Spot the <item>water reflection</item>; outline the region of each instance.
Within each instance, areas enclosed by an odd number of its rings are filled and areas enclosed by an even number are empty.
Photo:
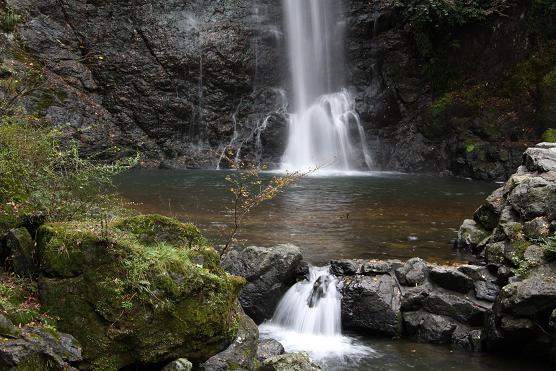
[[[451,249],[450,242],[455,236],[455,230],[497,185],[493,183],[468,181],[460,179],[410,175],[377,173],[372,176],[331,177],[314,177],[302,179],[275,199],[253,212],[239,235],[240,244],[269,245],[288,242],[301,246],[306,258],[313,263],[324,263],[332,258],[406,258],[417,256],[440,261],[467,259]],[[225,208],[230,205],[231,199],[223,172],[207,171],[182,171],[136,170],[119,177],[120,189],[127,198],[142,205],[137,206],[144,212],[159,212],[197,223],[212,240],[222,242],[222,230],[231,219]]]

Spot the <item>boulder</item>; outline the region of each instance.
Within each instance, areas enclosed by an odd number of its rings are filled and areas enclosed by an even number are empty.
[[[445,293],[438,291],[433,291],[424,302],[423,309],[430,313],[450,317],[464,324],[472,326],[482,326],[484,323],[486,314],[490,307],[489,305],[479,305],[468,298],[463,296]]]
[[[483,228],[473,220],[467,219],[463,223],[458,232],[456,243],[456,247],[461,248],[467,248],[474,249],[484,240],[490,236],[490,232],[489,232]]]
[[[397,282],[392,276],[389,275],[373,276],[374,277],[365,276],[345,277],[342,292],[343,296],[341,305],[342,319],[343,325],[348,328],[382,333],[394,336],[401,334],[401,292]]]
[[[502,210],[505,202],[504,193],[504,189],[501,187],[496,190],[490,195],[489,195],[485,201],[474,213],[473,218],[476,223],[474,226],[468,220],[464,221],[464,226],[466,223],[468,227],[480,228],[476,226],[481,226],[485,229],[491,231],[495,228],[499,221]],[[465,238],[469,235],[469,241],[477,241],[479,237],[476,230],[470,228],[467,236],[463,232],[461,237]],[[460,227],[460,231],[464,232],[467,228],[466,227],[463,231]],[[459,239],[459,233],[458,235],[458,241]]]
[[[482,330],[478,329],[470,329],[465,326],[458,325],[458,326],[452,335],[452,342],[454,346],[463,350],[474,352],[479,352],[483,350],[483,334]]]
[[[14,339],[3,339],[0,342],[0,369],[8,371],[33,370],[77,370],[70,365],[78,362],[82,360],[81,348],[75,338],[70,335],[56,332],[55,330],[46,330],[39,327],[26,327],[22,329],[20,336]]]
[[[321,367],[314,363],[306,352],[297,352],[295,353],[288,353],[276,356],[269,358],[264,361],[260,371],[318,371],[322,370]]]
[[[5,244],[11,255],[12,268],[15,273],[21,276],[31,276],[36,274],[37,268],[35,256],[35,243],[32,238],[27,229],[23,227],[10,230],[5,237]]]
[[[249,370],[256,369],[257,364],[257,354],[259,343],[259,333],[257,325],[246,315],[242,312],[239,324],[239,328],[236,339],[226,350],[215,355],[199,366],[202,370],[209,371],[219,371],[244,369]]]
[[[551,220],[556,219],[556,182],[547,180],[538,176],[532,176],[526,178],[515,187],[508,196],[507,200],[513,207],[524,219],[529,220],[541,216],[545,216]]]
[[[556,268],[549,265],[544,265],[533,269],[527,278],[517,282],[513,282],[503,287],[495,303],[496,314],[500,316],[505,315],[511,315],[517,317],[524,317],[531,318],[546,311],[556,308]]]
[[[0,314],[0,337],[11,338],[16,338],[20,335],[21,331],[12,323],[12,321],[1,313]]]
[[[497,296],[500,291],[500,287],[496,283],[489,281],[475,281],[474,284],[474,289],[475,297],[480,300],[484,300],[490,302],[494,302]]]
[[[343,259],[345,260],[334,260],[330,262],[330,272],[334,275],[338,277],[345,276],[351,276],[356,275],[360,271],[361,263],[355,260]]]
[[[208,245],[194,226],[159,216],[144,215],[115,221],[108,226],[110,233],[108,239],[96,226],[83,222],[46,224],[39,229],[37,240],[41,255],[39,286],[39,295],[43,310],[57,320],[57,328],[76,337],[83,347],[83,368],[119,369],[129,365],[139,364],[145,366],[162,364],[184,357],[194,361],[203,361],[226,348],[236,337],[240,315],[237,297],[244,280],[224,272],[219,264],[219,254]]]
[[[528,148],[525,152],[523,156],[523,164],[529,171],[534,172],[547,172],[556,169],[556,146],[554,146],[554,143],[542,143],[532,148]]]
[[[432,281],[441,287],[450,290],[462,293],[466,293],[473,289],[473,280],[465,274],[460,271],[456,268],[444,267],[434,267],[429,271],[429,276]]]
[[[285,353],[285,349],[281,343],[273,339],[261,339],[258,344],[256,356],[259,361],[262,362],[267,359],[272,357],[281,355]]]
[[[180,358],[170,363],[164,367],[161,371],[191,371],[193,367],[192,363],[188,360],[184,358]]]
[[[524,223],[524,233],[526,238],[530,240],[535,240],[543,237],[547,237],[550,232],[550,224],[546,217],[538,217],[530,221]]]
[[[240,292],[239,300],[246,313],[258,323],[271,318],[279,301],[286,292],[297,280],[299,267],[302,262],[302,256],[299,248],[292,245],[280,245],[273,247],[257,247],[253,246],[240,249],[235,249],[226,254],[222,261],[222,266],[227,272],[245,278],[247,283]]]
[[[432,314],[425,311],[417,311],[415,312],[403,312],[403,324],[405,333],[411,338],[418,341],[439,344],[447,344],[452,342],[452,337],[459,324],[451,318],[435,314]]]
[[[416,311],[424,307],[426,301],[431,294],[432,290],[430,286],[421,285],[407,290],[403,293],[401,301],[401,307],[402,311]]]
[[[379,275],[386,274],[393,270],[393,266],[396,266],[396,268],[403,265],[401,261],[391,260],[393,261],[374,260],[366,262],[362,265],[361,270],[361,274],[370,276],[371,275]]]
[[[429,269],[426,262],[422,259],[418,258],[412,258],[407,261],[403,266],[396,269],[395,272],[397,278],[400,284],[406,286],[415,286],[424,283],[428,275]]]

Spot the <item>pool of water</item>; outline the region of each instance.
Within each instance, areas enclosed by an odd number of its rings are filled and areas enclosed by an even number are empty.
[[[321,264],[335,258],[395,258],[406,259],[416,256],[440,262],[468,259],[451,248],[459,226],[498,185],[494,183],[473,181],[456,178],[387,173],[375,173],[367,175],[306,177],[301,179],[277,197],[251,212],[238,236],[238,244],[266,246],[282,243],[292,243],[301,247],[305,258],[312,263]],[[227,173],[216,171],[134,170],[119,177],[120,191],[142,211],[162,213],[197,224],[209,238],[218,244],[226,240],[226,227],[232,223],[232,217],[228,209],[233,206],[229,186],[224,178]]]
[[[272,245],[280,243],[294,243],[302,248],[305,259],[313,263],[319,264],[335,258],[397,258],[404,259],[416,256],[439,262],[451,262],[470,258],[455,252],[451,245],[459,226],[498,185],[494,183],[473,181],[455,178],[386,173],[374,173],[340,177],[324,176],[305,178],[276,198],[254,211],[241,230],[238,243],[245,245]],[[293,334],[262,325],[261,336],[272,336],[283,342],[288,351],[307,350],[325,370],[354,371],[381,370],[405,371],[446,370],[487,371],[549,370],[545,366],[506,357],[457,351],[449,347],[415,343],[406,340],[362,337],[351,334],[344,334],[337,338],[312,339],[310,335]],[[225,229],[233,220],[228,210],[233,204],[225,176],[230,173],[213,171],[136,170],[119,176],[118,182],[121,193],[141,211],[161,213],[195,223],[217,244],[225,242]]]

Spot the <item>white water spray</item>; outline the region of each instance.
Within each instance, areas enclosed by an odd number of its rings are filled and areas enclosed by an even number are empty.
[[[337,278],[329,273],[329,267],[311,267],[309,273],[309,280],[297,283],[285,295],[280,302],[271,320],[264,323],[260,326],[260,332],[262,337],[274,338],[283,344],[287,351],[307,351],[313,359],[324,365],[331,361],[336,364],[343,361],[346,356],[353,362],[358,358],[367,357],[376,353],[370,347],[360,344],[355,339],[341,335],[341,295],[337,288]]]
[[[354,101],[347,90],[341,88],[343,84],[343,51],[344,33],[341,15],[342,3],[337,0],[283,0],[286,23],[286,30],[295,112],[290,115],[288,143],[282,159],[281,170],[304,171],[325,166],[330,171],[347,171],[359,169],[371,169],[371,158],[368,153],[365,135],[354,107]]]

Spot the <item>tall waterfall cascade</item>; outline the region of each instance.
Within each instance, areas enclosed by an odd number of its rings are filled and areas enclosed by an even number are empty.
[[[344,23],[342,17],[342,0],[283,0],[283,4],[293,99],[289,121],[289,132],[287,146],[281,161],[281,169],[288,171],[305,171],[317,169],[340,172],[363,169],[368,170],[371,166],[371,158],[368,152],[365,134],[355,109],[354,99],[347,90],[343,88],[343,77]]]
[[[317,361],[321,363],[344,361],[344,356],[354,361],[359,357],[368,356],[375,353],[371,348],[359,343],[354,339],[341,334],[341,295],[337,287],[338,281],[336,277],[329,273],[329,267],[310,267],[308,280],[299,282],[289,289],[278,305],[272,318],[260,326],[261,336],[275,339],[282,343],[287,351],[306,351]],[[331,370],[335,367],[328,365]]]

